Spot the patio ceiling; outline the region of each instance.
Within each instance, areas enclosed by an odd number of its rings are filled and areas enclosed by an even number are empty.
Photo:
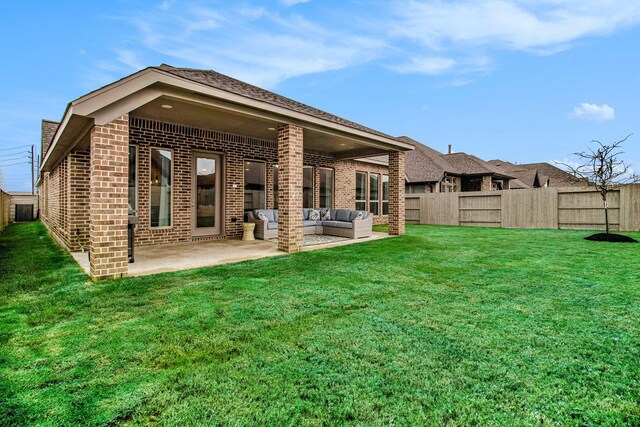
[[[260,115],[252,115],[242,112],[224,109],[220,106],[205,105],[173,96],[162,96],[132,111],[132,116],[224,132],[276,142],[278,135],[278,125],[293,122],[284,118],[271,117]],[[386,154],[388,150],[345,134],[321,128],[309,128],[300,123],[304,130],[304,147],[309,149],[336,154],[340,158],[352,158],[370,155]]]

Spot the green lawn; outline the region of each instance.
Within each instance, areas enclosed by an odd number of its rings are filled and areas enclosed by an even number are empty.
[[[0,425],[105,425],[109,424],[232,425],[640,425],[640,245],[586,242],[586,232],[409,226],[404,237],[211,268],[98,283],[91,283],[69,256],[53,243],[40,223],[7,227],[0,237]]]

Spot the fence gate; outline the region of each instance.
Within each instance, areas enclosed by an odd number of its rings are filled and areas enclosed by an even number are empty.
[[[34,204],[15,204],[15,222],[24,222],[33,221],[33,210]]]

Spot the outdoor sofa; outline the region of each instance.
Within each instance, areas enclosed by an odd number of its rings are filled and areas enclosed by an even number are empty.
[[[354,239],[366,237],[370,237],[372,233],[373,216],[364,211],[359,211],[344,209],[314,209],[306,208],[302,210],[302,223],[304,235],[313,234],[323,234],[350,238]],[[248,220],[256,224],[254,233],[256,238],[266,240],[272,239],[278,237],[278,209],[257,209],[248,213]]]

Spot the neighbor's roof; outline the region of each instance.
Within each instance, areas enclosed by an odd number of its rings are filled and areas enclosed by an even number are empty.
[[[528,168],[533,168],[537,169],[539,174],[546,175],[549,179],[549,186],[557,187],[572,186],[579,186],[581,187],[590,185],[589,183],[576,180],[574,176],[551,164],[543,162],[544,163],[536,163],[522,164],[521,166]]]
[[[545,162],[537,163],[515,164],[502,160],[490,160],[489,163],[507,171],[520,178],[517,174],[533,173],[537,172],[540,185],[544,186],[545,181],[549,180],[549,186],[555,187],[576,186],[582,186],[589,185],[578,181],[570,174],[557,167]]]
[[[487,162],[467,153],[460,152],[444,155],[445,159],[455,166],[462,173],[468,175],[494,175],[506,178],[515,178],[505,171]]]
[[[307,105],[250,84],[241,81],[212,70],[206,70],[187,68],[177,68],[166,64],[162,64],[157,67],[151,67],[171,74],[180,77],[218,89],[223,90],[238,95],[265,102],[269,104],[345,126],[382,137],[394,139],[393,137],[378,131]]]
[[[396,138],[400,141],[411,144],[416,148],[412,151],[408,151],[405,156],[405,172],[408,182],[438,182],[443,178],[445,174],[452,175],[461,175],[460,171],[443,157],[443,154],[413,139],[406,136]]]

